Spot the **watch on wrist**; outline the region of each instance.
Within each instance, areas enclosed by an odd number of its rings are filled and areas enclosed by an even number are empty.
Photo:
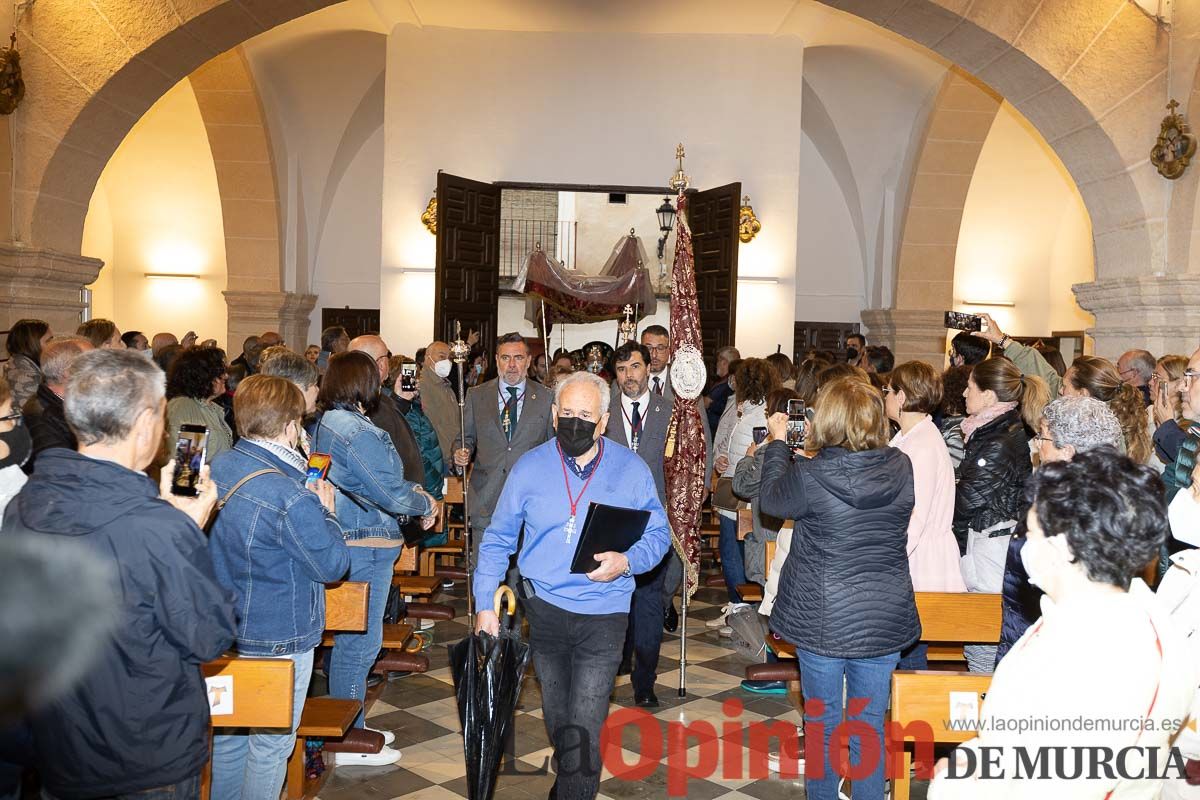
[[[1006,349],[1013,341],[1010,335],[1005,334],[1000,341],[999,345],[1002,349]]]
[[[632,577],[631,569],[627,560],[627,565],[622,575],[624,577]]]

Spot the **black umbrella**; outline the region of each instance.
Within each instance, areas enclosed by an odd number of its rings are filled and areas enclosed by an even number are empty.
[[[463,736],[463,744],[470,800],[490,800],[507,735],[512,726],[515,709],[530,656],[529,647],[513,629],[516,599],[511,589],[502,585],[495,594],[494,605],[496,613],[500,614],[502,597],[507,597],[507,622],[502,622],[499,635],[494,637],[486,633],[473,634],[448,648]]]

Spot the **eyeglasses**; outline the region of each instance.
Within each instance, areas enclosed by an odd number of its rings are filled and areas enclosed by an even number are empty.
[[[23,415],[19,410],[9,413],[8,415],[0,416],[0,423],[5,422],[12,422],[16,425],[20,426],[23,422]]]
[[[881,390],[883,394],[888,395],[893,394],[895,390],[890,386],[884,386]]]
[[[1049,437],[1040,435],[1036,435],[1038,436],[1033,437],[1033,441],[1038,442],[1039,444],[1044,442],[1048,442],[1052,443],[1053,440]]]

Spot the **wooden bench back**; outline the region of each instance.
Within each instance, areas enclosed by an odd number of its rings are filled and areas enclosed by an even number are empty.
[[[1001,598],[1000,594],[916,592],[915,596],[917,609],[922,628],[921,642],[978,643],[994,643],[999,641],[1001,629]]]
[[[446,480],[446,486],[444,494],[444,502],[448,505],[460,505],[464,503],[463,480],[460,476],[449,476]]]
[[[954,730],[945,724],[956,716],[951,706],[951,693],[976,694],[976,709],[981,708],[991,680],[992,675],[963,672],[915,671],[895,671],[892,676],[892,693],[889,717],[892,721],[904,725],[916,722],[928,724],[932,730],[933,741],[941,743],[962,742],[975,737],[978,732],[971,730]]]
[[[364,632],[367,628],[367,619],[369,595],[369,584],[362,582],[338,582],[325,585],[325,631]]]
[[[236,656],[225,656],[202,665],[200,670],[206,679],[221,676],[232,678],[232,712],[225,714],[213,714],[210,718],[212,727],[260,727],[289,728],[292,723],[294,664],[291,659],[266,659]],[[221,691],[223,687],[209,686],[210,708],[215,700],[214,691]]]

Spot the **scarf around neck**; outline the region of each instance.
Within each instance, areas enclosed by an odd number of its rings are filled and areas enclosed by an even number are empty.
[[[964,442],[968,442],[975,431],[1018,407],[1018,402],[1009,402],[998,402],[979,412],[969,416],[962,421],[961,428],[963,434]]]

